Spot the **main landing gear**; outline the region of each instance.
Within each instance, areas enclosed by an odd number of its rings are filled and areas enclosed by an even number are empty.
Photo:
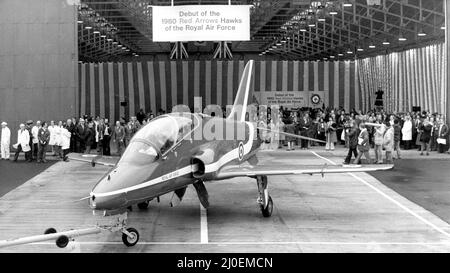
[[[258,176],[256,177],[257,183],[259,196],[257,200],[257,202],[259,205],[263,216],[265,217],[269,217],[272,215],[273,207],[273,202],[271,197],[268,192],[268,181],[267,176]]]

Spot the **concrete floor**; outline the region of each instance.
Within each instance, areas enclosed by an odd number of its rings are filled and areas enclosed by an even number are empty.
[[[138,229],[141,236],[140,243],[131,249],[122,244],[120,234],[106,232],[77,239],[82,252],[450,252],[450,225],[438,217],[388,188],[370,175],[365,173],[319,176],[279,176],[269,177],[269,189],[274,202],[274,211],[271,218],[263,218],[256,204],[257,190],[255,180],[240,178],[206,184],[210,197],[211,207],[203,214],[194,190],[190,187],[180,207],[169,208],[169,195],[161,197],[161,203],[152,202],[148,211],[133,210],[129,215],[129,225]],[[88,164],[73,162],[67,163],[59,162],[31,180],[0,198],[0,240],[40,234],[49,227],[64,230],[89,227],[97,221],[90,211],[86,201],[75,201],[88,195],[92,187],[108,168],[100,166],[93,168]],[[265,151],[259,153],[260,163],[281,164],[330,164],[342,162],[342,157],[319,150],[315,151],[272,152]],[[68,249],[59,249],[51,242],[0,249],[0,252],[68,252]]]

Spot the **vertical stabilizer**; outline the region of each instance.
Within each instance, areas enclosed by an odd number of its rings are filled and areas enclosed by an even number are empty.
[[[252,76],[253,72],[254,61],[250,60],[246,65],[241,78],[238,91],[234,102],[233,107],[227,119],[234,119],[240,121],[245,121],[245,117],[250,94]]]

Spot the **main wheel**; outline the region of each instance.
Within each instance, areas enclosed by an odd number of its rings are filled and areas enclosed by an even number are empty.
[[[139,234],[137,230],[133,228],[127,228],[129,229],[125,229],[133,236],[133,238],[127,237],[129,236],[124,233],[122,235],[122,240],[125,245],[129,247],[133,246],[137,244],[139,240]]]
[[[60,248],[64,248],[68,245],[69,241],[69,238],[67,236],[63,235],[61,235],[61,236],[57,238],[56,243],[56,245]]]
[[[44,233],[45,235],[50,234],[57,233],[56,229],[54,228],[50,228],[46,229]]]
[[[145,201],[145,202],[138,203],[137,205],[140,210],[144,210],[148,209],[149,201]]]
[[[266,217],[270,217],[272,215],[273,207],[273,202],[271,196],[269,196],[268,203],[267,207],[265,209],[263,205],[261,205],[261,211],[263,216]]]

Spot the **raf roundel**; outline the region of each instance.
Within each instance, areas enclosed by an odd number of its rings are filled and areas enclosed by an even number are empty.
[[[320,96],[318,94],[314,94],[311,98],[311,102],[315,105],[319,104],[321,100]]]
[[[238,155],[239,161],[242,161],[244,156],[244,147],[243,142],[240,142],[239,144],[238,151]]]

